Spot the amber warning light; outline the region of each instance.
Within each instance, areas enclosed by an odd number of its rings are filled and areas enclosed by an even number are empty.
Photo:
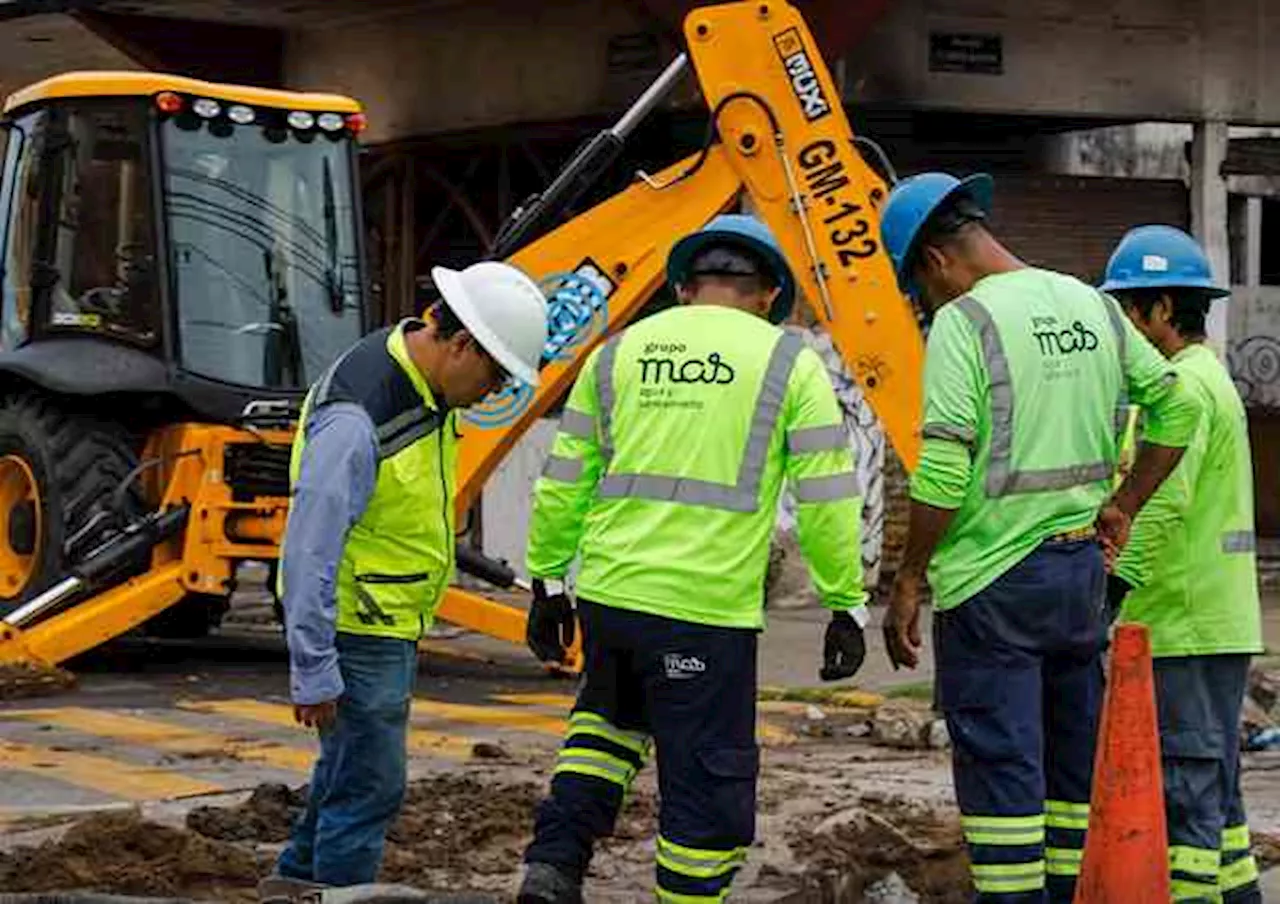
[[[179,112],[184,108],[184,103],[182,99],[177,93],[166,91],[156,95],[155,102],[158,109],[162,112],[168,114],[174,114]]]

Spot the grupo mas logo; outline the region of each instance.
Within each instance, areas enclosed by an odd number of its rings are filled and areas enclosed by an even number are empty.
[[[641,384],[687,384],[691,383],[728,384],[735,380],[735,372],[731,365],[716,352],[710,353],[705,360],[697,358],[677,358],[672,356],[684,354],[687,348],[681,343],[649,343],[644,350],[644,356],[637,361],[641,368]]]
[[[604,332],[608,322],[608,300],[616,288],[615,283],[588,257],[572,272],[551,275],[538,282],[548,300],[548,337],[542,354],[542,364],[571,360],[584,343]],[[482,429],[498,429],[513,423],[527,412],[534,398],[534,389],[513,379],[462,415],[465,421]]]
[[[1038,344],[1040,353],[1045,356],[1060,356],[1097,350],[1099,345],[1098,335],[1079,321],[1075,321],[1068,327],[1060,329],[1058,319],[1051,317],[1032,317],[1032,333]]]

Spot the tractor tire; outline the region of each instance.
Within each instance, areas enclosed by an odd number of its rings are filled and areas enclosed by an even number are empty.
[[[12,611],[61,579],[76,562],[105,539],[121,523],[109,516],[113,496],[139,460],[122,429],[86,416],[61,409],[55,401],[37,393],[19,392],[0,398],[0,611]],[[123,493],[120,515],[126,523],[147,513],[147,504],[135,485]],[[146,568],[147,560],[125,564],[122,576],[131,576]]]

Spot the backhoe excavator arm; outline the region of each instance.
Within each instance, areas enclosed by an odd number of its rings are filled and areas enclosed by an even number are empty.
[[[483,483],[528,426],[549,409],[569,385],[589,352],[604,336],[623,327],[662,282],[666,255],[673,242],[746,196],[755,211],[774,231],[816,316],[831,335],[908,469],[913,469],[918,457],[923,344],[914,314],[897,287],[890,261],[880,245],[878,211],[887,189],[859,155],[835,85],[798,10],[782,1],[738,2],[695,9],[684,22],[690,55],[720,139],[701,153],[635,185],[509,257],[530,275],[560,285],[550,298],[551,334],[538,391],[508,390],[469,414],[459,459],[458,510],[472,506]],[[520,644],[524,638],[525,613],[453,587],[440,612],[443,618]],[[659,81],[670,87],[674,66]],[[556,188],[568,191],[569,180],[561,179]]]

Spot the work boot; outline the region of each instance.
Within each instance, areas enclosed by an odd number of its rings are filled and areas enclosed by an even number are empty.
[[[516,899],[516,904],[582,904],[583,900],[580,882],[558,867],[548,863],[532,862],[527,865],[525,876]]]
[[[289,877],[274,873],[259,881],[257,892],[260,904],[294,904],[318,901],[323,890],[328,887],[322,884]]]

